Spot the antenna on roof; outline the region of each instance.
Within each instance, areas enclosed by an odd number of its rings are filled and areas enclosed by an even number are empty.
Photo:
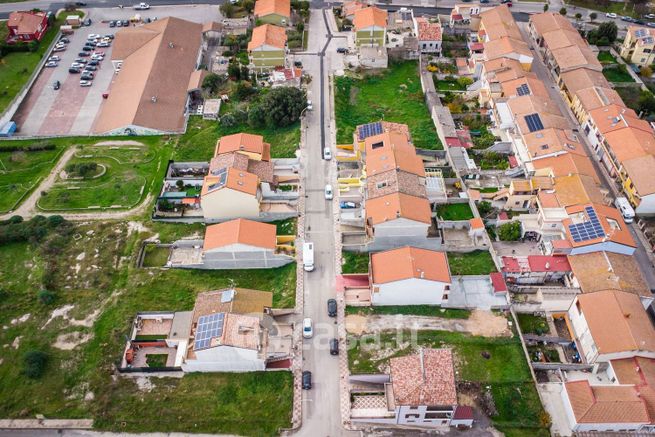
[[[158,102],[157,101],[157,97],[156,96],[152,96],[151,98],[151,102],[154,103]]]
[[[169,42],[168,45],[169,48],[174,48],[174,46],[173,42]]]

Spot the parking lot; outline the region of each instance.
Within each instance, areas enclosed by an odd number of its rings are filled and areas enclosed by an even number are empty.
[[[111,59],[112,47],[96,49],[105,52],[105,60],[101,61],[91,87],[80,87],[80,74],[72,74],[67,71],[82,50],[88,35],[93,33],[101,35],[113,34],[122,28],[109,28],[108,20],[127,20],[138,13],[144,19],[163,18],[167,16],[174,16],[191,21],[202,22],[221,19],[217,6],[195,5],[180,7],[154,7],[146,11],[136,11],[127,7],[123,8],[91,9],[86,16],[92,20],[91,26],[85,26],[75,30],[74,34],[66,36],[71,40],[66,50],[48,55],[58,55],[61,59],[58,66],[53,68],[44,68],[17,112],[14,118],[18,126],[17,136],[50,136],[87,135],[92,132],[94,123],[103,102],[102,94],[110,90],[114,74]],[[54,90],[53,85],[56,80],[62,84],[59,90]]]

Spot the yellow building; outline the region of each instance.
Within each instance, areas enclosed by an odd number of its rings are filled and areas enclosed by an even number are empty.
[[[620,55],[629,62],[641,66],[648,66],[655,63],[655,29],[645,28],[647,27],[629,26],[627,33],[620,51]]]

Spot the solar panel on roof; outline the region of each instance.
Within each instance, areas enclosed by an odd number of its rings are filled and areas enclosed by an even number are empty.
[[[212,338],[219,337],[222,335],[225,315],[224,313],[209,314],[211,315],[202,316],[198,319],[194,342],[194,350],[204,349],[209,347]]]
[[[536,114],[531,114],[524,117],[527,124],[530,132],[535,132],[541,130],[545,129],[544,128],[543,124],[538,114],[534,113]]]
[[[371,136],[379,135],[379,134],[383,133],[382,124],[381,122],[374,122],[376,123],[371,123],[359,126],[358,131],[358,135],[361,140],[363,140]]]
[[[527,84],[523,84],[516,88],[518,96],[523,96],[528,95],[530,94],[530,90]]]
[[[635,31],[635,35],[638,39],[639,38],[646,36],[648,32],[647,31],[647,30],[643,28],[640,28]]]
[[[581,223],[573,224],[569,225],[569,231],[574,242],[582,242],[598,238],[602,238],[606,236],[606,234],[598,217],[595,211],[592,207],[585,207],[585,211],[589,220]]]
[[[644,44],[652,44],[654,40],[653,37],[649,37],[651,36],[644,38],[643,41]]]

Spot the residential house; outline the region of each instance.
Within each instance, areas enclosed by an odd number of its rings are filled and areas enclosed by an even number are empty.
[[[590,112],[599,108],[610,105],[625,106],[619,94],[608,85],[606,86],[594,86],[587,88],[580,89],[571,97],[571,107],[581,126],[584,125]]]
[[[222,137],[217,141],[215,149],[215,156],[227,153],[236,152],[244,155],[249,159],[257,161],[270,161],[271,157],[270,148],[270,144],[263,141],[264,136],[246,133],[236,133],[238,134],[227,135]]]
[[[373,46],[384,47],[386,43],[387,15],[386,11],[373,6],[357,10],[354,14],[353,20],[355,45],[358,47],[363,46]]]
[[[520,285],[543,284],[563,281],[565,277],[571,273],[571,266],[568,261],[566,256],[527,255],[529,256],[503,256],[502,261],[503,267],[501,271],[507,283],[512,284]]]
[[[250,62],[254,69],[263,70],[271,70],[277,67],[284,67],[286,64],[286,50],[287,36],[284,28],[270,24],[264,24],[253,29],[251,39],[248,45],[248,51]]]
[[[447,258],[444,252],[435,251],[406,246],[406,247],[371,254],[370,259],[369,280],[371,288],[371,305],[440,305],[443,300],[447,300],[450,288],[451,280]]]
[[[511,13],[510,9],[505,5],[502,5],[486,10],[480,13],[480,25],[478,30],[478,34],[481,41],[486,42],[492,41],[503,38],[508,38],[522,42],[522,36],[519,28]]]
[[[294,235],[277,235],[277,230],[275,225],[243,219],[236,219],[222,223],[206,226],[204,240],[185,239],[176,241],[173,245],[167,264],[171,267],[207,269],[255,269],[280,267],[295,261]]]
[[[257,21],[263,24],[271,24],[281,26],[285,26],[290,24],[291,11],[290,0],[257,0],[254,9],[254,16]]]
[[[287,68],[279,67],[270,73],[269,80],[272,88],[285,87],[291,87],[300,88],[302,80],[302,69],[297,67]]]
[[[649,66],[655,63],[655,30],[647,27],[635,26],[629,26],[624,40],[620,50],[620,56],[629,62],[641,66]]]
[[[341,17],[350,21],[351,23],[354,19],[355,13],[359,10],[369,7],[369,4],[355,0],[346,1],[342,4]]]
[[[167,355],[166,364],[162,370],[181,370],[185,372],[241,372],[265,370],[270,363],[276,363],[276,368],[291,368],[293,330],[291,325],[277,321],[275,331],[269,329],[270,323],[264,323],[264,317],[271,317],[272,293],[238,288],[230,288],[197,294],[193,311],[139,313],[127,343],[119,370],[123,372],[139,371],[149,367],[148,354]]]
[[[610,85],[601,71],[599,71],[587,68],[579,68],[568,71],[561,74],[558,81],[560,88],[565,99],[571,108],[574,109],[574,98],[580,91],[591,88],[610,89]]]
[[[647,155],[629,159],[623,162],[620,173],[624,181],[623,186],[624,192],[630,202],[635,208],[635,212],[641,216],[650,216],[655,215],[655,178],[652,172],[655,167],[655,156],[649,154]]]
[[[579,288],[582,293],[592,293],[604,290],[617,290],[637,295],[646,309],[650,306],[654,298],[642,274],[636,261],[632,256],[609,252],[601,251],[567,257],[571,271],[567,281],[573,288]]]
[[[479,17],[481,9],[479,4],[463,3],[453,5],[455,6],[451,9],[449,25],[452,27],[459,24],[471,24],[473,18]]]
[[[418,47],[421,53],[441,53],[442,33],[441,25],[439,21],[430,21],[424,17],[418,17],[414,19],[415,33],[418,39]]]
[[[480,86],[479,101],[481,106],[486,106],[493,103],[494,99],[502,96],[502,92],[501,81],[507,81],[523,77],[526,74],[518,60],[507,58],[498,58],[493,60],[483,62],[481,65],[480,76],[479,75]]]
[[[352,393],[351,417],[354,422],[390,425],[400,425],[430,428],[442,426],[471,426],[473,421],[471,408],[458,406],[452,352],[448,349],[432,349],[422,348],[416,353],[409,356],[390,358],[390,375],[352,375],[350,381],[364,381],[375,386],[383,386],[379,394],[366,394]]]
[[[528,46],[523,40],[519,40],[508,37],[503,37],[501,38],[490,41],[484,43],[484,59],[487,61],[502,58],[514,59],[518,61],[524,70],[529,71],[533,60],[533,56],[531,51]]]
[[[6,23],[8,30],[6,41],[10,43],[29,41],[40,41],[48,28],[48,13],[37,10],[32,11],[23,11],[11,12]]]
[[[108,98],[104,100],[100,108],[100,113],[92,128],[95,133],[109,135],[146,135],[183,132],[186,128],[186,113],[189,92],[199,87],[200,83],[191,84],[192,75],[200,81],[201,75],[194,75],[200,63],[202,52],[202,33],[203,25],[172,17],[168,17],[140,26],[117,30],[111,53],[111,62],[116,72]]]
[[[567,313],[570,330],[583,361],[590,364],[624,358],[637,357],[655,358],[655,330],[649,317],[639,297],[635,294],[614,290],[605,290],[592,293],[578,294]]]

